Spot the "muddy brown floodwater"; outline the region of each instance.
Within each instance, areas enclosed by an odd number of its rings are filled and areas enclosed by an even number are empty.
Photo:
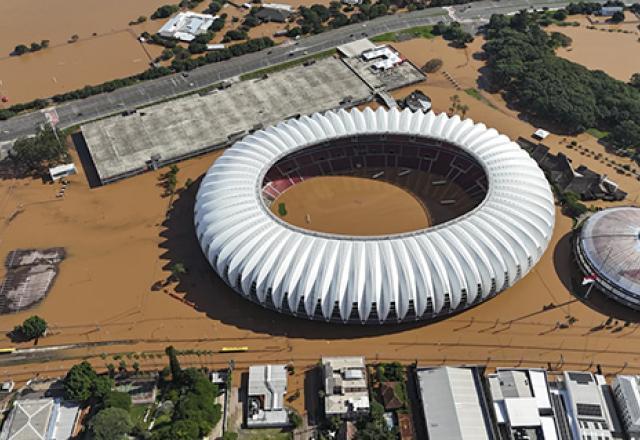
[[[193,224],[193,205],[200,177],[221,153],[214,153],[179,163],[178,192],[173,198],[163,197],[159,170],[96,189],[89,188],[82,174],[73,177],[63,199],[54,197],[59,187],[28,179],[0,179],[0,259],[14,248],[64,246],[69,254],[48,297],[34,309],[0,317],[0,331],[7,331],[33,313],[42,316],[51,324],[51,334],[39,341],[39,346],[101,342],[113,344],[61,352],[49,361],[42,360],[25,365],[0,365],[0,375],[23,380],[36,374],[56,377],[84,356],[102,371],[117,352],[160,353],[170,343],[181,349],[205,350],[211,353],[183,357],[182,364],[224,367],[232,358],[240,371],[252,363],[292,363],[297,367],[290,390],[300,388],[305,368],[315,365],[320,355],[365,355],[370,363],[379,360],[417,361],[420,365],[461,364],[487,364],[490,368],[513,365],[585,370],[600,365],[607,374],[640,372],[640,328],[637,324],[603,326],[611,311],[588,307],[571,295],[570,236],[572,221],[556,210],[556,221],[551,243],[539,262],[523,280],[491,300],[455,316],[432,324],[379,327],[337,326],[280,315],[245,300],[229,288],[214,273],[199,248]],[[465,93],[465,88],[478,88],[480,62],[471,56],[483,44],[478,38],[467,51],[448,47],[441,39],[408,41],[394,45],[418,66],[433,57],[443,58],[444,68],[461,86],[460,91],[441,73],[430,74],[426,83],[393,92],[398,99],[417,87],[433,98],[435,112],[447,111],[450,97],[456,93],[469,108],[466,115],[513,138],[530,136],[535,128],[505,106],[501,98],[482,91],[483,102]],[[617,173],[585,148],[623,164],[629,162],[604,151],[594,138],[586,133],[575,138],[552,135],[545,142],[554,153],[564,152],[578,165],[582,163],[597,171],[608,173],[630,195],[627,204],[640,195],[640,186],[635,178]],[[173,264],[180,262],[188,269],[179,282],[166,282]],[[143,368],[156,368],[166,360],[147,356],[138,360]],[[218,354],[223,346],[248,346],[248,353]],[[573,139],[584,147],[582,151],[566,148]],[[13,345],[6,336],[0,336],[0,347]],[[292,404],[304,412],[303,397]],[[190,188],[183,187],[188,178],[195,181]]]
[[[566,21],[576,21],[580,23],[579,27],[566,26],[566,27],[551,26],[548,30],[560,32],[570,37],[573,41],[570,47],[558,49],[557,54],[562,57],[592,69],[603,70],[614,78],[627,82],[634,73],[640,72],[640,32],[637,27],[640,21],[634,14],[626,11],[625,22],[615,25],[600,23],[590,23],[585,16],[569,16]],[[591,26],[596,29],[590,29],[586,26]]]
[[[321,176],[306,180],[290,188],[275,200],[271,206],[273,214],[290,224],[303,228],[321,232],[361,236],[391,234],[413,231],[427,227],[429,223],[429,218],[422,204],[410,193],[390,183],[367,178],[344,176]],[[284,217],[279,214],[279,204],[283,202],[287,212]]]

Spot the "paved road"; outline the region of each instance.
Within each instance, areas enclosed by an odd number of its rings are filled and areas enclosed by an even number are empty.
[[[562,0],[515,0],[485,1],[445,8],[433,8],[401,14],[386,16],[364,23],[360,23],[301,39],[295,45],[283,46],[204,66],[189,72],[188,77],[176,74],[145,82],[111,92],[61,104],[56,107],[60,120],[59,127],[64,128],[163,100],[214,84],[220,81],[262,68],[323,51],[356,39],[420,25],[434,24],[440,21],[448,22],[453,19],[473,26],[485,21],[494,13],[511,13],[525,8],[562,7],[570,3]],[[37,126],[46,120],[41,112],[33,112],[0,122],[0,158],[3,148],[7,149],[13,139],[33,134]]]

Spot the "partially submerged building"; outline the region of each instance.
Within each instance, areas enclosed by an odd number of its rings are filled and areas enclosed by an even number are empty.
[[[424,114],[431,110],[432,106],[431,98],[419,90],[415,90],[403,99],[401,103],[401,108],[408,108],[412,111],[422,111]]]
[[[620,201],[627,197],[627,193],[621,190],[615,182],[611,180],[605,175],[600,175],[582,164],[574,169],[569,158],[561,152],[556,155],[549,152],[549,147],[531,142],[523,138],[518,138],[518,144],[530,154],[543,170],[552,183],[561,191],[574,193],[583,201],[595,200]]]
[[[206,32],[218,17],[208,14],[201,14],[188,11],[190,12],[181,12],[171,18],[162,26],[158,32],[160,36],[177,39],[183,41],[190,42],[197,36]]]
[[[24,399],[15,401],[12,409],[4,423],[0,436],[0,440],[67,440],[73,436],[78,419],[79,405],[51,398],[42,399]]]
[[[368,413],[370,409],[370,401],[369,397],[365,362],[363,357],[322,357],[322,369],[324,389],[324,407],[326,416],[336,416],[347,419],[355,417],[359,414]]]
[[[283,427],[289,424],[288,414],[284,406],[284,396],[287,391],[287,371],[285,365],[260,365],[256,366],[250,366],[249,373],[247,400],[247,410],[246,425],[250,428],[273,427]]]
[[[496,372],[487,376],[500,438],[507,440],[518,440],[526,438],[530,440],[554,440],[562,438],[558,433],[556,426],[547,379],[546,371],[542,369],[499,369]]]
[[[438,367],[417,370],[416,373],[423,413],[428,433],[429,439],[448,440],[494,440],[494,436],[484,394],[481,375],[475,368]]]

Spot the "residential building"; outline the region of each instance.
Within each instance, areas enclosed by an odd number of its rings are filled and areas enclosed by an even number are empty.
[[[250,366],[249,372],[247,404],[247,426],[251,428],[266,427],[283,427],[289,425],[288,415],[286,410],[283,405],[285,395],[287,391],[287,371],[285,365],[260,365],[256,366]]]
[[[547,380],[546,370],[540,369],[498,369],[495,373],[487,375],[500,438],[506,440],[517,440],[525,438],[532,440],[556,440],[562,438],[558,435]]]
[[[164,37],[177,39],[183,41],[190,42],[197,36],[206,32],[210,28],[214,21],[220,17],[207,14],[201,14],[188,11],[190,12],[181,12],[167,21],[159,30],[158,34]]]
[[[567,423],[572,433],[573,438],[577,440],[602,440],[623,439],[622,428],[616,413],[612,393],[603,376],[585,372],[563,372],[562,380],[558,382],[558,389],[563,401],[563,405],[566,409]]]
[[[619,375],[613,380],[612,387],[620,418],[626,432],[632,440],[640,439],[640,392],[639,388],[640,376],[635,376]]]
[[[40,399],[24,399],[15,401],[12,409],[4,423],[0,436],[0,440],[66,440],[73,437],[80,407],[70,402],[64,402],[59,399],[47,398]]]
[[[475,368],[441,367],[436,368],[420,369],[416,372],[423,412],[429,438],[440,440],[493,440],[494,436],[484,394],[481,383],[482,378]]]
[[[365,361],[363,357],[324,357],[322,361],[322,368],[324,388],[324,407],[326,416],[337,416],[347,419],[362,413],[368,413],[370,408],[370,400],[368,390]]]
[[[562,153],[555,155],[549,152],[549,148],[543,144],[537,144],[521,137],[517,141],[520,146],[527,151],[543,170],[551,181],[561,192],[573,192],[583,201],[597,200],[616,201],[624,200],[628,194],[619,188],[617,184],[605,175],[600,175],[582,164],[574,169],[571,163],[571,159]]]

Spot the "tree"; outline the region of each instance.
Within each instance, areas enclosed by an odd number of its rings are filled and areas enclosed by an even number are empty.
[[[620,149],[627,149],[631,148],[636,149],[640,149],[640,124],[637,123],[631,120],[625,120],[616,125],[607,138],[607,140]]]
[[[181,276],[187,273],[186,267],[183,263],[177,262],[172,265],[170,269],[171,271],[171,276],[174,280],[178,280],[182,277]]]
[[[120,408],[113,407],[104,409],[96,414],[90,423],[90,429],[93,435],[96,440],[115,440],[124,439],[127,434],[132,430],[133,426],[129,413],[125,410]]]
[[[168,17],[179,10],[179,6],[177,5],[164,5],[160,7],[150,16],[152,20],[163,18],[167,18]]]
[[[45,335],[48,327],[46,321],[42,318],[36,315],[34,315],[26,319],[21,325],[14,328],[14,333],[22,337],[27,340],[37,339]]]
[[[29,52],[30,50],[27,46],[23,44],[18,44],[14,49],[13,53],[18,56],[22,55]]]
[[[96,373],[88,362],[84,361],[81,363],[73,366],[68,372],[63,382],[64,384],[64,399],[82,402],[88,400],[92,395],[94,383],[97,377]]]
[[[637,89],[640,89],[640,73],[634,73],[631,77],[629,82],[630,83],[628,84]]]
[[[132,364],[132,368],[134,369],[134,373],[137,374],[140,372],[140,365],[137,361]]]
[[[297,412],[293,411],[291,411],[289,415],[289,420],[295,430],[301,426],[302,426],[302,422],[303,422],[301,417]]]
[[[114,384],[112,379],[108,376],[96,376],[93,382],[91,390],[92,397],[99,400],[103,400],[108,394],[112,389]]]
[[[21,138],[15,141],[13,149],[10,156],[14,163],[18,166],[33,172],[44,172],[48,167],[68,158],[66,146],[59,141],[60,135],[49,126],[37,129],[35,137],[31,138]]]
[[[124,392],[113,391],[109,391],[103,400],[103,404],[105,408],[119,408],[128,411],[130,410],[132,403],[131,397],[128,393]]]
[[[169,357],[170,369],[171,369],[172,379],[175,382],[180,382],[182,376],[182,372],[175,348],[172,346],[168,346],[165,350],[166,355]]]
[[[567,18],[568,14],[566,10],[562,9],[559,9],[553,13],[553,17],[554,19],[559,21],[563,21]]]
[[[623,11],[616,11],[612,16],[610,19],[611,23],[617,23],[615,24],[623,22],[625,18],[624,13]]]
[[[425,73],[434,73],[436,72],[442,67],[443,63],[442,59],[436,58],[434,58],[426,62],[422,69]]]

